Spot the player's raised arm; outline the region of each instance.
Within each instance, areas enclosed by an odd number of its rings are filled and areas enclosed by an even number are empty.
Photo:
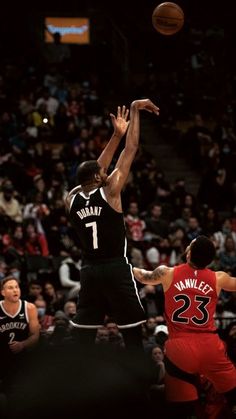
[[[133,101],[130,108],[130,122],[126,137],[125,147],[120,156],[117,162],[115,169],[109,177],[110,193],[114,192],[115,194],[119,193],[122,189],[128,176],[130,169],[131,165],[133,161],[139,146],[140,130],[140,119],[139,110],[145,110],[151,113],[156,113],[154,114],[159,115],[159,109],[151,100],[147,99],[142,99]]]
[[[122,107],[118,106],[117,111],[117,116],[111,113],[110,115],[113,125],[114,131],[108,143],[97,160],[98,164],[102,167],[108,169],[110,165],[115,152],[122,138],[125,134],[127,130],[129,123],[128,118],[129,110],[123,105]]]
[[[110,164],[120,142],[122,138],[125,134],[129,125],[128,117],[129,113],[129,109],[128,109],[123,105],[122,107],[118,106],[117,111],[117,116],[110,114],[114,130],[114,131],[108,143],[97,160],[97,163],[106,170],[107,170]],[[68,192],[64,200],[65,204],[67,210],[69,210],[74,196],[81,190],[81,185],[76,185],[72,190]]]

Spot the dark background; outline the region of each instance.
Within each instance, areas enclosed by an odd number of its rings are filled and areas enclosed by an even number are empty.
[[[111,100],[118,103],[121,97],[127,100],[136,96],[148,96],[160,104],[160,97],[164,97],[168,89],[173,92],[177,89],[191,92],[189,101],[197,103],[199,90],[198,81],[186,76],[186,72],[191,66],[191,58],[193,54],[198,54],[213,57],[214,63],[208,74],[212,85],[213,92],[209,91],[207,95],[216,94],[219,87],[219,97],[223,97],[227,79],[236,80],[235,51],[236,28],[235,21],[235,4],[233,0],[227,0],[223,2],[208,0],[178,0],[177,4],[181,6],[185,15],[185,23],[180,32],[171,36],[165,36],[158,33],[152,26],[152,12],[159,3],[154,0],[139,1],[134,6],[134,0],[121,0],[117,2],[105,0],[89,0],[82,2],[77,0],[29,2],[25,0],[14,4],[7,2],[0,14],[0,50],[2,65],[6,62],[10,62],[20,64],[21,68],[33,66],[39,69],[43,67],[44,41],[44,20],[45,16],[86,17],[90,18],[90,45],[69,45],[71,53],[70,70],[71,77],[78,81],[90,80],[94,78],[99,78],[100,96],[105,95],[107,104]],[[149,89],[151,74],[155,76],[159,86]],[[203,82],[199,81],[203,91],[207,92],[208,79]],[[192,93],[194,84],[196,92]]]
[[[218,26],[224,29],[225,35],[229,39],[229,43],[235,39],[235,6],[233,0],[227,0],[223,2],[208,0],[178,0],[178,4],[183,8],[185,15],[185,25],[179,33],[173,36],[164,36],[157,33],[152,26],[151,19],[152,12],[159,3],[153,0],[141,1],[134,5],[134,1],[122,0],[115,2],[104,0],[88,0],[84,2],[72,0],[60,1],[50,1],[31,2],[23,1],[16,3],[6,2],[0,14],[0,30],[1,38],[0,49],[6,54],[35,58],[43,38],[43,16],[88,16],[91,20],[91,47],[77,46],[77,53],[82,53],[87,49],[90,53],[96,48],[103,52],[104,57],[109,63],[109,51],[111,40],[111,26],[115,26],[127,41],[131,63],[138,71],[150,60],[167,69],[169,65],[179,67],[189,47],[188,39],[191,28],[210,28]]]

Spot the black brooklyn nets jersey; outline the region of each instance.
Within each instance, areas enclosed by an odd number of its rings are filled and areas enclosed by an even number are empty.
[[[9,343],[16,341],[23,341],[29,337],[29,328],[27,310],[27,302],[20,300],[19,308],[17,312],[14,316],[10,315],[4,308],[3,301],[0,301],[0,352],[4,351],[5,352],[9,350]]]
[[[126,243],[125,228],[123,214],[116,211],[107,203],[103,189],[104,188],[99,188],[90,192],[88,196],[81,192],[76,194],[72,201],[70,209],[70,220],[77,234],[82,252],[83,258],[92,260],[122,257],[126,256]]]

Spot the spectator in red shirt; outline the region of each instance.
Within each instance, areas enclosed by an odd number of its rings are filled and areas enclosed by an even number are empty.
[[[34,225],[30,223],[26,228],[26,251],[31,255],[37,255],[48,256],[49,254],[48,245],[47,240],[45,235],[39,233],[38,234]]]

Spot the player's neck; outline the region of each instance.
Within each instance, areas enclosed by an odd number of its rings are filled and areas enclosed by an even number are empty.
[[[9,301],[5,300],[3,302],[3,308],[8,312],[11,314],[16,312],[19,308],[20,302],[20,300],[12,302],[13,301]]]
[[[199,270],[199,268],[189,261],[190,262],[187,262],[192,269]]]
[[[85,184],[81,185],[82,189],[82,191],[86,194],[87,194],[95,189],[99,188],[101,186],[96,182],[92,182],[94,183]]]

